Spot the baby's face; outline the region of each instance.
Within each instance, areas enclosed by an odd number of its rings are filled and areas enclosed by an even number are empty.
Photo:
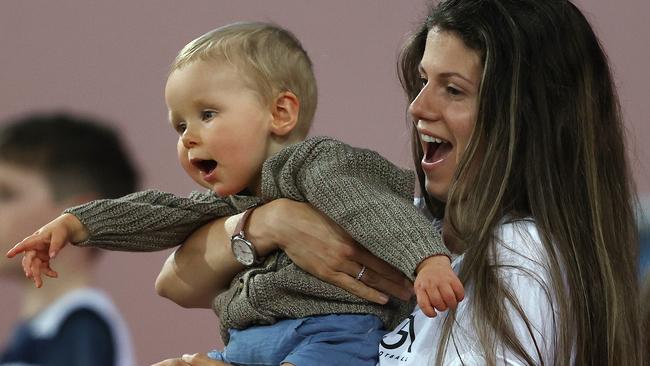
[[[248,86],[241,74],[231,65],[225,62],[207,61],[195,61],[172,72],[168,78],[165,90],[165,98],[169,113],[170,122],[179,135],[177,147],[179,161],[189,176],[200,185],[210,189],[220,196],[236,194],[246,189],[256,192],[259,186],[261,168],[267,157],[271,135],[270,129],[273,118],[272,109],[262,103],[260,96]]]

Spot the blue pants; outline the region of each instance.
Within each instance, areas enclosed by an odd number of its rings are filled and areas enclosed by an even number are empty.
[[[286,362],[299,366],[322,365],[346,365],[376,366],[378,359],[378,346],[385,332],[379,318],[373,315],[363,315],[341,314],[282,320],[272,325],[254,326],[241,330],[229,329],[230,340],[223,352],[213,351],[207,354],[211,358],[235,365],[261,365],[276,366]]]

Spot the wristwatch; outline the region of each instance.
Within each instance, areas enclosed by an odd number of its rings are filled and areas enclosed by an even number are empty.
[[[240,219],[231,238],[231,249],[236,260],[247,267],[257,264],[261,262],[256,253],[253,243],[246,238],[244,229],[248,218],[256,207],[257,206],[255,206],[248,208]]]

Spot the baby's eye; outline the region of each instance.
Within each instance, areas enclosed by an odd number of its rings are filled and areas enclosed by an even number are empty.
[[[217,113],[216,111],[211,110],[201,111],[201,120],[206,121],[216,117]]]
[[[187,124],[184,122],[179,122],[174,124],[174,128],[178,134],[182,135],[185,131],[187,128]]]
[[[424,77],[420,77],[419,80],[419,86],[422,88],[424,88],[428,82],[428,81],[429,80]]]

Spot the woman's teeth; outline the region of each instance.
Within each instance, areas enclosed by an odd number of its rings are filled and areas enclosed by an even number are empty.
[[[426,163],[437,163],[443,161],[452,150],[452,145],[448,141],[428,135],[420,134],[420,138],[424,143],[423,150],[424,148],[423,154],[424,152],[423,161]]]
[[[424,142],[428,142],[441,144],[445,142],[444,140],[428,135],[422,134],[420,134],[421,140]]]

